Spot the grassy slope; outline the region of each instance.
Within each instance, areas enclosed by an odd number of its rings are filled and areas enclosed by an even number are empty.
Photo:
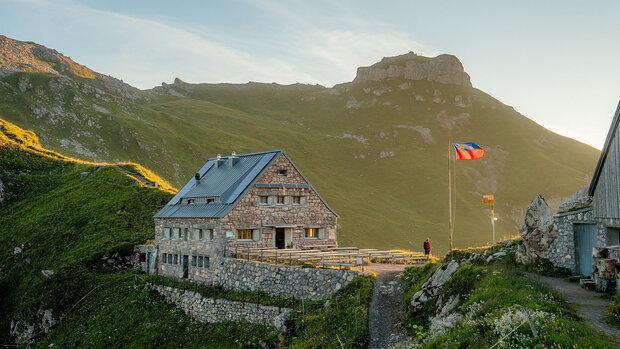
[[[275,329],[257,325],[228,323],[206,325],[195,322],[152,292],[143,292],[144,284],[154,278],[106,265],[105,258],[113,257],[119,259],[133,251],[133,246],[153,237],[152,214],[169,200],[173,191],[146,169],[136,164],[125,164],[100,168],[94,164],[80,162],[42,148],[35,135],[0,119],[0,178],[5,190],[0,209],[0,343],[13,343],[8,331],[12,321],[21,321],[20,328],[40,320],[39,310],[51,309],[55,319],[63,318],[46,336],[39,334],[33,347],[121,347],[203,347],[221,348],[259,347],[259,341],[273,348],[279,341]],[[339,348],[337,333],[346,348],[364,346],[368,341],[368,310],[374,283],[372,277],[359,277],[330,298],[331,307],[325,308],[323,301],[305,302],[306,314],[295,317],[291,332],[283,338],[287,346],[298,348]],[[139,174],[152,182],[158,182],[161,190],[147,187],[126,175],[126,171]],[[239,292],[219,291],[218,296],[239,301]],[[275,305],[275,300],[263,295],[262,303]],[[51,279],[44,276],[41,270],[54,270]],[[80,179],[80,172],[89,172],[88,178]],[[256,296],[245,293],[246,302]],[[22,251],[14,254],[14,247],[21,247]]]
[[[460,294],[460,299],[455,311],[463,315],[464,319],[455,327],[442,334],[430,339],[428,314],[434,314],[436,310],[434,302],[430,301],[425,304],[425,315],[414,315],[408,312],[407,319],[408,327],[414,339],[422,344],[421,348],[449,348],[490,347],[501,339],[500,333],[507,334],[522,321],[507,321],[507,313],[523,312],[523,307],[527,307],[534,317],[537,330],[540,335],[540,343],[538,347],[527,323],[519,326],[517,330],[504,339],[504,347],[585,348],[615,348],[613,340],[598,333],[586,326],[583,322],[557,294],[548,288],[525,277],[511,261],[514,257],[507,256],[502,262],[489,266],[484,266],[484,259],[481,259],[481,265],[471,264],[462,265],[445,285],[440,294],[446,299],[453,295]],[[412,297],[438,266],[428,265],[423,268],[408,268],[405,273],[405,300],[408,305]],[[535,312],[544,312],[542,317],[537,317]]]
[[[541,192],[555,204],[587,183],[599,151],[548,131],[482,92],[472,88],[417,81],[405,90],[398,86],[405,80],[397,80],[386,83],[344,84],[328,90],[319,86],[262,84],[232,85],[172,85],[143,93],[143,99],[131,101],[100,90],[89,90],[87,80],[72,80],[38,74],[19,73],[0,79],[0,115],[41,134],[46,145],[81,158],[93,158],[78,147],[61,143],[61,139],[74,140],[101,160],[133,160],[152,168],[178,187],[209,157],[234,151],[238,153],[283,148],[341,217],[340,244],[366,247],[418,249],[423,238],[430,236],[438,252],[447,249],[447,177],[445,153],[449,138],[460,141],[475,141],[487,148],[487,159],[457,163],[457,190],[455,244],[462,247],[477,245],[490,240],[487,214],[479,196],[492,193],[496,195],[497,230],[498,236],[514,234],[530,199]],[[422,126],[430,131],[434,142],[426,143],[418,132],[404,127]],[[42,116],[33,116],[30,105],[43,106],[52,113]],[[455,105],[456,96],[472,99],[472,105],[464,108]],[[438,121],[443,110],[453,118],[451,127]],[[470,120],[460,125],[454,118],[468,112]],[[362,105],[358,108],[345,107],[352,97]],[[435,90],[441,91],[442,103],[432,102]],[[29,81],[33,87],[20,88],[20,79]],[[342,136],[347,134],[363,137],[363,142]],[[166,92],[172,90],[189,98],[174,97]],[[95,110],[94,105],[106,107],[108,114]],[[390,90],[378,96],[372,93],[381,89]],[[394,152],[394,157],[381,157],[381,153]],[[64,116],[54,112],[60,105]]]
[[[8,335],[11,320],[20,320],[30,324],[38,319],[37,310],[52,309],[54,317],[66,316],[48,337],[43,338],[34,346],[45,347],[51,343],[61,347],[81,346],[94,347],[209,345],[216,347],[237,347],[248,342],[256,344],[261,337],[268,338],[273,331],[261,326],[231,324],[207,326],[199,325],[154,295],[142,292],[142,287],[134,283],[134,274],[99,265],[101,255],[124,255],[132,251],[134,244],[141,243],[153,236],[152,214],[171,198],[171,194],[163,190],[148,188],[126,175],[113,165],[97,170],[95,166],[76,162],[40,148],[35,136],[0,120],[0,178],[7,194],[0,207],[0,343],[10,343],[14,340]],[[54,270],[54,275],[48,279],[40,270]],[[79,174],[85,171],[91,172],[87,179],[79,179]],[[23,252],[14,255],[14,247],[23,246]],[[239,335],[234,339],[229,336],[230,331]],[[136,171],[147,172],[134,164]]]

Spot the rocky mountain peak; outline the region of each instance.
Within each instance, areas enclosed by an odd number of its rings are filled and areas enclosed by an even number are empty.
[[[369,81],[380,81],[398,78],[403,78],[409,80],[425,80],[448,84],[467,86],[472,87],[469,75],[465,72],[462,64],[458,58],[452,55],[444,54],[432,58],[420,56],[413,52],[410,52],[402,55],[391,57],[385,57],[379,62],[368,67],[359,67],[354,82],[359,83]]]
[[[70,58],[65,56],[54,50],[38,44],[30,42],[24,42],[16,40],[0,35],[0,75],[7,75],[14,72],[31,72],[48,73],[56,75],[73,75],[78,77],[94,79],[101,75],[86,67],[75,62]]]

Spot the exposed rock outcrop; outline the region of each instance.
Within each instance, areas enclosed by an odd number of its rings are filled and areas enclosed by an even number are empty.
[[[409,80],[425,80],[448,84],[467,86],[472,86],[469,75],[464,70],[463,66],[457,57],[451,55],[443,54],[433,58],[419,56],[412,52],[406,54],[393,57],[384,57],[380,62],[368,67],[359,67],[354,82],[377,81],[396,78],[403,78]]]
[[[532,201],[527,209],[524,223],[519,231],[524,243],[517,249],[516,258],[519,263],[527,263],[535,260],[539,258],[546,252],[558,233],[557,229],[554,222],[553,213],[546,202],[543,196],[539,194]]]
[[[24,42],[16,40],[0,35],[0,76],[8,75],[17,72],[34,72],[51,74],[59,76],[73,76],[86,79],[91,79],[100,81],[106,88],[121,96],[131,99],[138,99],[138,89],[131,86],[118,79],[94,71],[85,66],[78,64],[70,58],[54,50],[32,42]]]
[[[414,313],[420,312],[423,308],[424,303],[431,298],[436,298],[439,294],[444,283],[449,280],[451,276],[459,267],[459,263],[452,261],[445,268],[441,267],[437,269],[433,275],[423,284],[420,290],[413,297],[408,309]]]
[[[578,191],[569,197],[559,206],[558,213],[566,212],[585,207],[590,206],[592,202],[592,198],[588,194],[588,187],[584,187],[584,188]]]

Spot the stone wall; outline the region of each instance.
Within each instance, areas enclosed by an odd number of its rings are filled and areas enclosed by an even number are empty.
[[[219,285],[224,288],[239,291],[261,291],[273,296],[278,296],[302,299],[323,299],[327,298],[353,280],[360,273],[356,271],[331,269],[303,268],[296,266],[249,261],[230,258],[220,258],[213,260],[209,269],[200,269],[196,272],[190,274],[190,278],[199,283]]]
[[[592,208],[585,209],[553,215],[557,231],[557,235],[547,250],[542,257],[550,260],[553,265],[567,268],[573,273],[578,273],[578,264],[576,252],[577,250],[577,240],[575,236],[574,224],[582,222],[585,223],[592,223],[594,220],[592,214]]]
[[[154,289],[163,296],[166,301],[180,308],[189,316],[201,322],[213,323],[230,322],[243,322],[254,323],[269,326],[275,326],[280,329],[287,318],[290,317],[291,309],[287,308],[280,308],[273,306],[269,306],[252,303],[247,303],[203,297],[200,293],[187,290],[182,290],[168,286],[154,285],[148,284],[147,288]]]
[[[348,270],[309,268],[303,268],[299,266],[242,260],[234,258],[218,257],[210,257],[208,266],[202,266],[192,265],[191,260],[193,256],[189,256],[188,276],[185,279],[181,254],[178,263],[161,263],[161,255],[152,264],[151,273],[179,280],[186,280],[208,285],[218,285],[226,289],[241,291],[261,291],[273,296],[291,297],[307,299],[325,299],[352,281],[361,272]],[[142,264],[141,268],[144,270],[146,266]]]

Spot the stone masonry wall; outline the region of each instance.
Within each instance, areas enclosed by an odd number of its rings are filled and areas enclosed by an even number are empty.
[[[575,236],[574,224],[581,222],[593,222],[592,209],[578,210],[573,213],[554,214],[554,220],[558,233],[554,240],[542,257],[550,260],[553,265],[567,268],[573,273],[577,273],[578,266],[576,253],[577,247],[577,240]]]
[[[221,299],[216,299],[203,297],[200,293],[187,290],[182,290],[168,286],[154,285],[147,285],[148,288],[155,290],[163,296],[167,302],[171,303],[183,310],[189,316],[201,322],[213,323],[230,322],[244,322],[280,327],[278,323],[283,316],[287,317],[291,314],[291,309],[272,306],[261,305],[232,301]]]
[[[217,262],[217,270],[216,283],[225,288],[237,290],[261,291],[273,296],[293,297],[307,299],[325,299],[352,281],[360,273],[356,271],[331,269],[317,269],[240,260],[227,258]]]

